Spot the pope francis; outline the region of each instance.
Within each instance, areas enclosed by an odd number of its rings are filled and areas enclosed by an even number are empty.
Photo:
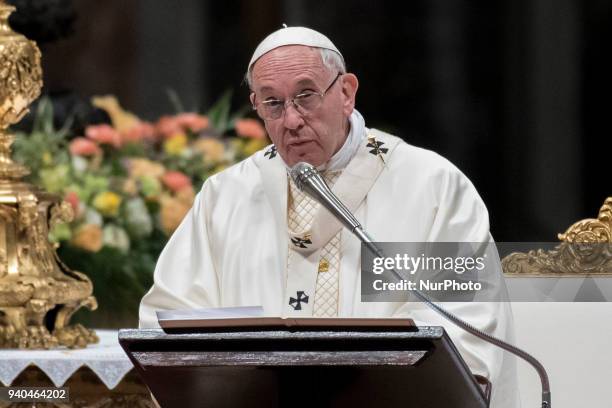
[[[487,377],[493,385],[492,407],[518,407],[514,360],[505,353],[450,324],[422,303],[362,302],[360,287],[360,242],[325,210],[298,189],[288,175],[288,170],[298,162],[307,162],[317,167],[334,192],[373,236],[388,242],[491,242],[487,209],[469,180],[454,166],[436,153],[412,146],[393,136],[366,126],[363,118],[354,107],[358,83],[357,76],[346,72],[344,60],[340,52],[329,39],[320,33],[303,27],[285,27],[269,35],[255,50],[247,71],[251,103],[263,121],[273,144],[243,161],[209,178],[196,198],[193,207],[169,241],[158,261],[154,275],[154,285],[142,300],[140,308],[140,327],[158,327],[155,310],[260,305],[271,316],[410,317],[419,325],[443,325],[473,372]],[[512,341],[512,318],[508,305],[504,303],[447,303],[447,309],[489,334]]]

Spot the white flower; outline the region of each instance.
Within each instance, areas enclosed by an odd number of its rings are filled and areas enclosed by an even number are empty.
[[[118,226],[112,224],[108,224],[103,228],[102,237],[102,241],[104,246],[116,248],[123,252],[127,252],[130,247],[130,240],[128,235],[124,229]]]
[[[81,156],[77,155],[72,155],[72,166],[76,173],[83,173],[87,170],[88,164],[88,160],[85,158]]]
[[[153,229],[153,222],[149,214],[149,212],[143,200],[138,196],[127,201],[125,205],[125,223],[128,230],[133,237],[146,237],[150,235]]]
[[[92,224],[100,226],[104,225],[103,224],[103,219],[100,213],[99,213],[94,209],[90,207],[85,211],[85,223],[88,224]]]

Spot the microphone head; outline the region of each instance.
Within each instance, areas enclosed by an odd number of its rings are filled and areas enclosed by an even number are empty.
[[[304,162],[299,162],[293,166],[290,172],[290,175],[296,185],[300,190],[304,190],[304,185],[310,178],[320,176],[318,171],[315,167],[308,163]]]
[[[290,172],[292,178],[298,189],[311,197],[322,205],[329,211],[342,223],[351,231],[361,227],[359,223],[355,218],[350,211],[334,194],[316,168],[310,164],[304,162],[300,162],[293,166]]]

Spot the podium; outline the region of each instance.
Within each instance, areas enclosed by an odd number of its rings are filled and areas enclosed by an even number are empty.
[[[341,330],[318,330],[220,331],[200,333],[166,334],[160,329],[135,330],[129,329],[119,330],[119,341],[145,383],[163,408],[182,407],[291,407],[351,407],[484,408],[489,406],[490,384],[484,379],[473,376],[452,342],[442,327],[415,327],[410,329],[365,331]]]

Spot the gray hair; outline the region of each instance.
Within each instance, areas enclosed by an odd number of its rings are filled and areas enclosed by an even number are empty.
[[[345,62],[342,56],[336,52],[329,49],[316,47],[320,53],[321,59],[323,64],[330,72],[337,73],[346,73],[346,67]],[[249,69],[245,75],[245,79],[250,89],[252,86],[252,70],[254,64],[249,67]]]

